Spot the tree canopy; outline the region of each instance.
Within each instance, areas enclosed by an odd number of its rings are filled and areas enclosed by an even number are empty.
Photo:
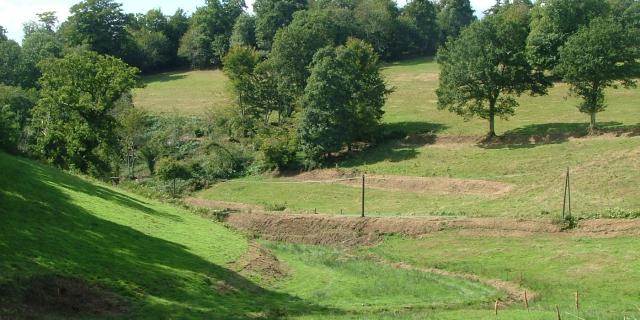
[[[62,58],[45,60],[41,65],[43,75],[40,81],[42,86],[41,97],[33,111],[33,125],[35,132],[34,152],[50,162],[64,168],[74,168],[83,172],[89,172],[99,177],[110,173],[111,162],[116,154],[118,143],[115,130],[116,122],[111,112],[119,99],[135,87],[138,70],[127,65],[119,59],[89,51],[77,50],[66,55]]]
[[[351,39],[344,46],[323,48],[314,55],[311,70],[311,75],[305,89],[303,100],[304,110],[302,116],[302,123],[299,129],[300,141],[308,166],[314,166],[331,153],[338,152],[356,142],[369,142],[373,140],[383,113],[382,109],[387,95],[390,91],[386,86],[379,72],[378,57],[372,47],[361,40]]]
[[[532,12],[531,31],[527,41],[527,52],[529,59],[535,67],[551,70],[559,63],[559,54],[558,50],[562,46],[569,36],[576,32],[582,26],[588,25],[591,20],[596,17],[605,15],[609,10],[609,6],[606,0],[542,0],[536,2]]]
[[[508,5],[501,8],[498,12],[472,24],[464,30],[458,39],[448,42],[445,48],[439,51],[437,58],[441,68],[440,83],[436,93],[438,97],[438,107],[459,114],[467,119],[475,116],[489,120],[488,138],[495,136],[495,116],[506,118],[514,114],[518,103],[514,97],[526,92],[533,94],[544,94],[550,84],[540,70],[535,70],[528,61],[525,54],[525,48],[529,27],[529,9],[524,5]]]
[[[640,73],[640,33],[638,29],[627,28],[620,22],[610,18],[596,18],[588,26],[584,26],[568,39],[559,52],[560,60],[554,71],[561,76],[564,81],[570,84],[572,92],[582,98],[582,103],[578,105],[579,110],[590,115],[590,131],[596,130],[596,114],[606,109],[605,96],[605,89],[619,83],[625,87],[632,87],[636,85],[635,77]]]

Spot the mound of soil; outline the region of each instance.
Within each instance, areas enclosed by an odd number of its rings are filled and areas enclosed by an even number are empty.
[[[461,179],[441,177],[423,177],[407,176],[385,175],[373,175],[367,174],[365,183],[367,188],[395,191],[421,193],[461,194],[484,195],[500,195],[508,192],[513,188],[512,184],[494,181],[469,179]],[[361,174],[344,170],[326,169],[306,172],[289,177],[297,181],[309,183],[336,183],[356,187],[361,186]]]
[[[249,245],[247,252],[236,261],[230,264],[232,269],[244,275],[259,276],[261,280],[265,280],[268,282],[277,280],[283,278],[287,275],[287,269],[271,252],[253,240]]]
[[[0,285],[0,296],[4,297],[0,305],[0,309],[11,310],[11,318],[38,318],[42,315],[57,315],[65,317],[108,316],[121,315],[127,313],[129,306],[124,298],[106,289],[77,278],[52,276],[41,276]]]

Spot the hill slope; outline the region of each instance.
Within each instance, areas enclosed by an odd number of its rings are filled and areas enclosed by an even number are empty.
[[[176,208],[82,179],[30,161],[0,153],[0,300],[0,318],[25,316],[48,317],[77,315],[98,318],[111,316],[156,319],[169,317],[182,318],[243,318],[249,315],[263,315],[285,308],[289,314],[315,309],[296,298],[264,289],[224,266],[243,254],[248,246],[245,239],[218,224]]]

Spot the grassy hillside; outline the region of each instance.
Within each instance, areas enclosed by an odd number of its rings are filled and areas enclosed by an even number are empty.
[[[231,104],[233,98],[229,93],[227,85],[227,77],[219,70],[207,70],[209,71],[168,72],[143,77],[144,88],[134,90],[134,104],[144,110],[160,114],[196,115],[200,116],[204,115],[210,110],[219,109]]]
[[[581,216],[608,215],[613,210],[635,212],[640,211],[640,199],[637,195],[637,182],[640,178],[640,137],[624,138],[595,138],[561,141],[555,143],[531,146],[507,146],[495,148],[488,148],[474,144],[430,145],[410,144],[402,142],[388,142],[339,165],[347,170],[357,170],[369,174],[455,178],[462,185],[476,179],[509,184],[513,186],[508,192],[499,194],[470,194],[454,190],[408,191],[396,190],[392,184],[389,190],[379,189],[366,189],[367,209],[370,215],[443,215],[492,216],[520,216],[533,217],[559,213],[562,207],[564,179],[567,166],[572,170],[573,212]],[[296,180],[251,177],[221,183],[197,195],[207,199],[249,203],[264,206],[275,204],[282,205],[292,210],[309,211],[317,210],[324,213],[357,213],[360,209],[360,188],[328,182],[302,183]]]
[[[409,132],[430,130],[442,135],[484,135],[488,129],[486,121],[478,119],[467,121],[447,111],[437,110],[437,101],[435,90],[438,86],[439,65],[431,58],[422,58],[393,63],[385,66],[382,71],[388,83],[395,91],[391,94],[385,107],[384,122],[390,124],[392,129],[402,129]],[[144,109],[158,113],[171,113],[183,115],[205,115],[207,110],[221,108],[233,103],[233,99],[228,90],[228,80],[220,70],[206,71],[172,72],[144,77],[145,88],[136,90],[134,103]],[[581,130],[585,130],[588,116],[577,111],[578,99],[569,95],[567,86],[560,83],[549,91],[549,95],[540,97],[522,96],[519,100],[521,107],[517,109],[515,116],[508,121],[497,120],[497,134],[541,134]],[[612,89],[607,91],[607,98],[608,109],[598,115],[598,121],[605,123],[610,127],[636,125],[640,122],[640,112],[634,112],[638,107],[636,101],[640,101],[640,88],[630,90],[622,89]]]
[[[220,225],[177,208],[86,181],[39,164],[0,153],[0,271],[0,318],[13,316],[33,309],[33,303],[41,305],[56,300],[44,291],[34,291],[38,281],[47,284],[69,277],[104,287],[127,300],[126,313],[137,319],[184,318],[243,318],[250,314],[263,315],[278,310],[286,310],[291,314],[316,309],[312,305],[292,296],[264,289],[225,266],[243,254],[248,246],[245,239]],[[82,312],[84,303],[60,311],[63,318],[71,312]],[[92,314],[97,310],[85,310],[87,314]],[[53,312],[45,307],[44,314]]]
[[[331,319],[337,317],[357,317],[376,318],[378,312],[391,312],[409,317],[426,311],[430,313],[473,306],[481,307],[502,294],[492,288],[467,280],[383,266],[360,257],[350,256],[342,250],[319,247],[266,243],[281,261],[264,262],[266,256],[254,256],[245,238],[216,223],[176,207],[140,197],[93,181],[89,181],[31,161],[0,153],[0,242],[0,318],[28,318],[65,319],[70,317],[92,319],[130,318],[137,319],[227,319],[301,317]],[[266,273],[250,279],[234,270],[251,270],[262,267]],[[270,267],[285,269],[286,275],[278,277]]]

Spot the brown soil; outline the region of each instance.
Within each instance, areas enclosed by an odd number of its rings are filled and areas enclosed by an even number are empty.
[[[461,179],[441,177],[426,177],[383,175],[373,175],[367,174],[365,183],[367,188],[383,190],[420,193],[464,194],[483,195],[500,195],[508,192],[513,188],[512,184],[494,181],[466,179]],[[334,183],[356,187],[362,186],[361,174],[354,171],[327,169],[306,172],[289,177],[297,181],[308,183]]]
[[[276,256],[253,240],[249,245],[247,252],[236,261],[231,263],[231,268],[235,271],[241,274],[251,276],[258,276],[261,280],[269,282],[284,278],[287,274],[287,268],[278,260]]]
[[[607,237],[625,235],[640,235],[640,220],[615,220],[611,219],[583,220],[575,230],[562,231],[560,226],[551,222],[551,220],[502,218],[444,218],[440,217],[426,218],[370,217],[363,218],[322,215],[309,215],[277,213],[256,213],[242,213],[230,214],[225,222],[232,227],[269,240],[311,244],[349,245],[364,245],[377,243],[386,235],[398,234],[415,237],[444,230],[457,230],[462,233],[485,236],[518,236],[527,237],[537,233],[551,233],[561,235],[600,237]]]
[[[559,227],[546,221],[538,220],[523,220],[492,218],[411,218],[373,217],[361,218],[324,215],[317,215],[254,213],[248,214],[238,213],[227,216],[226,223],[233,227],[261,237],[268,240],[283,241],[312,244],[333,244],[348,245],[369,244],[379,242],[385,235],[398,234],[413,236],[418,236],[438,231],[463,229],[493,232],[516,233],[530,234],[537,232],[560,232]]]
[[[0,296],[11,297],[8,301],[2,301],[4,305],[16,311],[13,315],[17,318],[38,318],[44,315],[58,315],[66,317],[107,316],[121,315],[127,313],[129,306],[125,299],[114,293],[99,286],[90,284],[82,279],[50,276],[27,279],[0,286]]]

